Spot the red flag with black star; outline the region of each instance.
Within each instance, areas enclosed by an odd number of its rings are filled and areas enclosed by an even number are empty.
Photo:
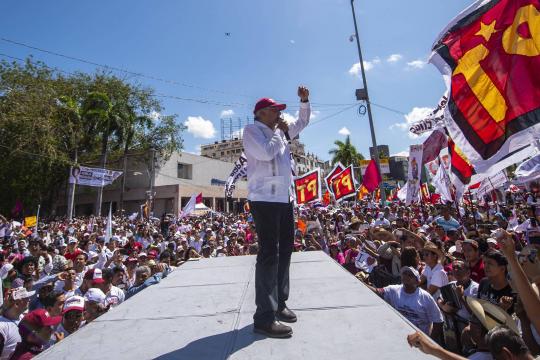
[[[540,63],[540,0],[478,0],[464,11],[443,30],[434,45],[430,62],[437,66],[445,78],[449,92],[445,120],[449,135],[478,173],[495,172],[524,159],[534,152],[533,142],[540,137]]]

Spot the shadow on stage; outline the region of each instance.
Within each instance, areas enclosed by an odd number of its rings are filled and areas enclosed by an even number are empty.
[[[226,359],[236,352],[241,350],[260,340],[266,339],[267,337],[253,333],[253,323],[240,329],[233,330],[223,333],[201,338],[191,342],[182,348],[170,352],[155,358],[161,360],[188,359],[209,360]]]

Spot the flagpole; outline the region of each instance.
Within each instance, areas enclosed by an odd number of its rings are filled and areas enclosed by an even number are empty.
[[[477,221],[474,210],[474,206],[472,200],[472,194],[470,188],[468,190],[469,194],[469,198],[471,210],[472,215],[474,220],[475,228],[477,230],[478,230],[478,226]],[[488,222],[489,220],[489,213],[487,214],[488,218]]]
[[[362,77],[363,84],[364,88],[356,90],[357,100],[365,100],[366,102],[368,116],[370,128],[372,142],[374,150],[374,159],[376,163],[378,173],[382,177],[380,166],[379,154],[373,122],[371,107],[368,93],[368,89],[364,66],[362,53],[359,38],[359,34],[357,24],[356,16],[354,6],[354,0],[351,0],[351,6],[355,30],[355,34],[360,66]],[[379,185],[381,197],[381,201],[386,198],[385,190],[381,183]]]
[[[40,204],[38,204],[36,219],[35,230],[35,234],[37,235],[38,226],[39,220],[40,208]]]

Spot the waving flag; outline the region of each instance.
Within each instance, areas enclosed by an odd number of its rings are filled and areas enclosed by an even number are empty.
[[[381,176],[378,171],[376,163],[374,160],[370,160],[369,164],[363,177],[362,186],[366,188],[369,192],[373,192],[378,187],[382,180]]]
[[[337,162],[332,170],[325,178],[325,182],[327,186],[328,192],[329,190],[332,195],[334,195],[332,186],[332,182],[331,182],[334,177],[340,173],[345,169],[345,167],[341,162]]]
[[[352,165],[350,165],[332,179],[332,188],[336,201],[340,201],[356,194],[356,189],[353,169]]]
[[[451,22],[435,42],[430,62],[437,66],[443,75],[449,91],[448,102],[444,117],[449,134],[457,146],[474,166],[477,173],[493,172],[492,167],[497,163],[499,170],[531,155],[534,139],[540,137],[540,64],[540,0],[478,0]]]
[[[304,204],[313,201],[322,199],[321,198],[320,168],[314,170],[309,172],[302,176],[298,177],[294,180],[294,184],[297,204]]]

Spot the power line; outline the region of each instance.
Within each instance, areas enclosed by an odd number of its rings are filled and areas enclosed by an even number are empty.
[[[157,93],[152,96],[163,98],[175,100],[179,101],[192,102],[209,105],[224,107],[248,107],[249,104],[237,102],[223,102],[209,99],[201,98],[190,98],[182,97],[174,95],[170,95],[161,93]],[[67,75],[76,76],[76,73],[67,71],[56,67],[54,68],[47,65],[43,63],[39,63],[32,61],[28,59],[24,59],[3,53],[0,53],[0,56],[4,57],[24,63],[28,61],[29,62],[34,65],[41,66],[53,71],[57,71],[63,73]],[[336,104],[326,104],[324,105],[315,105],[315,110],[322,111],[329,109],[334,109]],[[287,107],[293,110],[299,109],[299,105],[291,105]],[[349,103],[344,105],[350,105]]]
[[[374,103],[370,101],[370,104],[377,107],[381,108],[388,111],[396,113],[400,115],[406,115],[408,114],[399,110],[397,110],[387,106]]]
[[[243,106],[247,106],[247,104],[239,103],[225,103],[207,99],[187,98],[164,94],[160,94],[158,93],[153,95],[155,97],[159,97],[172,99],[182,101],[194,102],[206,104],[226,107]],[[53,68],[45,64],[41,64],[34,61],[22,59],[18,57],[12,56],[4,53],[0,53],[0,57],[1,56],[24,63],[28,61],[29,62],[34,65],[41,66],[48,69],[53,71],[57,71],[63,73],[67,75],[76,76],[77,74],[72,72],[66,71],[59,68]]]
[[[351,105],[346,107],[332,114],[322,118],[316,121],[311,122],[307,127],[317,124],[323,121],[327,120],[340,114],[350,109],[355,106],[357,106],[357,104],[353,104]]]
[[[78,57],[68,55],[34,46],[24,43],[2,37],[0,37],[0,40],[12,44],[30,49],[52,55],[94,66],[106,69],[112,71],[121,72],[133,76],[139,77],[174,85],[220,94],[225,95],[230,95],[254,99],[256,98],[250,95],[223,91],[199,86],[183,82],[180,82],[159,77],[129,70],[109,65],[98,63],[94,61],[88,60]],[[345,104],[312,103],[313,105],[330,106],[341,106],[347,104]],[[292,102],[294,101],[280,100],[284,102]]]

